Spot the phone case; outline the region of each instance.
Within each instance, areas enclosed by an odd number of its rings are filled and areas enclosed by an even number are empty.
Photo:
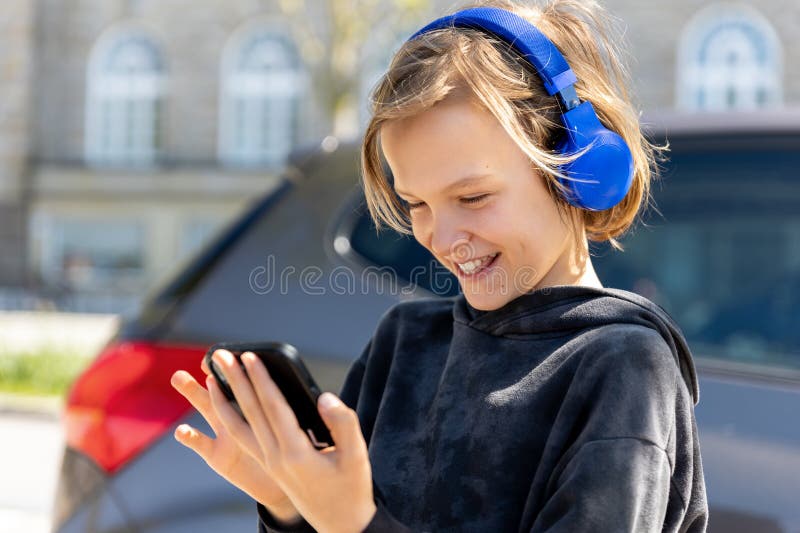
[[[239,357],[246,352],[253,352],[263,363],[295,414],[301,428],[306,434],[315,448],[320,449],[335,445],[328,429],[317,410],[317,400],[321,392],[302,360],[296,348],[290,344],[279,342],[219,342],[210,347],[205,356],[208,367],[219,383],[223,393],[240,415],[244,416],[227,381],[211,357],[217,349],[227,349],[237,358],[242,369],[247,372]]]

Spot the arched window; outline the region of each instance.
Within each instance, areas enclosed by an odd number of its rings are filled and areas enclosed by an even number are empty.
[[[678,81],[677,94],[679,107],[690,110],[743,110],[778,105],[782,102],[782,55],[780,43],[775,32],[767,20],[751,7],[740,5],[719,4],[703,9],[688,24],[683,34],[678,55]]]
[[[240,32],[231,39],[223,56],[222,67],[219,143],[219,154],[222,161],[233,166],[273,167],[282,164],[296,137],[298,114],[298,105],[302,89],[302,80],[298,60],[292,47],[279,35],[261,28],[252,28]]]
[[[155,161],[160,143],[161,114],[165,90],[165,67],[163,57],[158,47],[145,32],[135,29],[113,31],[100,38],[94,48],[88,66],[85,145],[87,161],[92,164],[109,165],[148,165]]]

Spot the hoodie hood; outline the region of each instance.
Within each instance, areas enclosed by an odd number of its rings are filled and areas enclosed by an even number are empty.
[[[699,401],[699,387],[691,352],[679,327],[668,313],[661,306],[638,294],[620,289],[564,285],[537,289],[522,295],[495,310],[484,311],[473,308],[462,294],[456,297],[453,312],[454,320],[491,335],[502,337],[532,334],[563,333],[570,330],[580,330],[621,323],[641,325],[656,330],[668,344],[695,404]]]

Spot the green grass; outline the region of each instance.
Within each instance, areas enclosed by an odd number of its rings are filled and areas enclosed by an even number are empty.
[[[19,353],[0,352],[0,392],[4,392],[29,395],[64,396],[75,377],[91,362],[93,358],[49,349],[35,352]]]

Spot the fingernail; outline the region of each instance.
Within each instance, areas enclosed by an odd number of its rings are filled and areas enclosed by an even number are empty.
[[[342,402],[333,394],[328,392],[324,392],[318,399],[319,403],[323,409],[331,409],[339,406]]]
[[[175,387],[181,385],[181,380],[179,379],[179,375],[181,372],[180,370],[175,372],[174,372],[170,379],[171,384]]]

